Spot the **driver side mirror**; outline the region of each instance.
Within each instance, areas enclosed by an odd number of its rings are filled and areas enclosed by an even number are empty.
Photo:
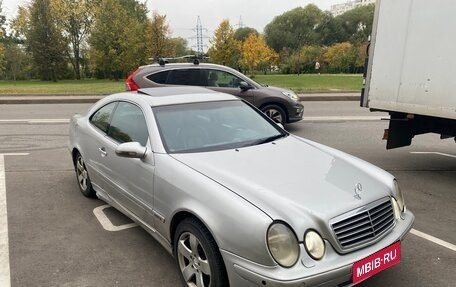
[[[254,88],[246,82],[245,81],[241,81],[239,84],[240,89],[243,91],[244,91]]]
[[[115,152],[119,157],[132,158],[140,158],[138,159],[144,158],[146,154],[147,148],[141,145],[140,143],[136,142],[126,142],[128,143],[123,143],[117,146]]]

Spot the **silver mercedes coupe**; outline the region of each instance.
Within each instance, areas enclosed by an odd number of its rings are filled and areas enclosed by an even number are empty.
[[[69,143],[80,191],[87,197],[98,197],[131,218],[150,233],[174,258],[184,286],[209,287],[230,286],[234,287],[251,286],[352,286],[387,268],[400,262],[401,242],[413,225],[414,215],[406,208],[403,196],[396,180],[392,175],[364,161],[334,149],[288,133],[252,105],[234,96],[196,87],[145,88],[136,92],[126,92],[108,96],[97,102],[85,115],[75,115],[70,122]]]

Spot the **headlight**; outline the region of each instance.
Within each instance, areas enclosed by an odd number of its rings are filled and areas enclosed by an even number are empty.
[[[312,230],[308,230],[310,231],[307,231],[304,237],[304,241],[306,250],[310,256],[311,257],[316,260],[320,260],[324,255],[325,251],[325,245],[323,240],[321,236],[316,232]]]
[[[299,101],[299,97],[293,92],[290,91],[286,92],[288,91],[283,91],[282,94],[297,102]]]
[[[399,209],[401,212],[405,212],[406,210],[405,202],[404,199],[403,194],[398,184],[397,180],[394,180],[394,195],[398,205]]]
[[[299,248],[298,241],[293,231],[289,227],[282,223],[276,222],[271,225],[267,233],[267,241],[269,250],[272,256],[276,262],[280,265],[284,267],[291,267],[297,263],[299,256]]]

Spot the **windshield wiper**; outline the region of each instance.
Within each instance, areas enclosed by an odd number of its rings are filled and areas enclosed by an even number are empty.
[[[266,143],[275,141],[277,139],[288,136],[288,134],[282,133],[277,135],[276,135],[265,138],[260,139],[250,144],[253,145],[257,145]]]

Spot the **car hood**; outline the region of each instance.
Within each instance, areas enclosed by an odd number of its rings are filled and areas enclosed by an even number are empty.
[[[266,88],[277,91],[282,92],[292,92],[291,90],[278,87],[274,86],[269,86],[269,85],[264,88]]]
[[[308,229],[309,221],[316,225],[327,224],[330,219],[346,212],[391,195],[389,186],[394,178],[390,174],[364,161],[344,153],[310,141],[291,135],[275,142],[231,150],[200,153],[178,154],[171,155],[177,160],[219,183],[262,210],[274,220],[283,220],[296,226],[304,224]],[[361,184],[363,189],[360,197],[356,196],[355,191],[356,184]]]
[[[276,93],[288,92],[295,93],[291,90],[282,88],[273,86],[265,85],[264,87],[263,84],[260,88],[261,90],[266,91],[271,91],[275,94]]]

